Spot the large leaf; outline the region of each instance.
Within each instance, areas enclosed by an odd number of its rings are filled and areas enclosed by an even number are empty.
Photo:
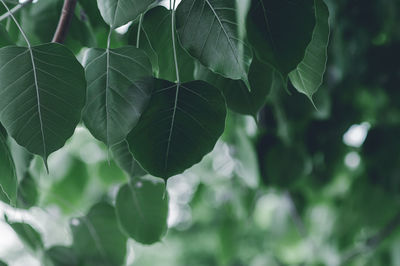
[[[0,200],[9,204],[14,205],[16,204],[17,190],[18,182],[16,174],[15,166],[9,149],[7,145],[4,137],[0,134]]]
[[[224,95],[229,108],[234,111],[242,114],[256,116],[259,111],[265,103],[266,99],[271,87],[274,75],[274,70],[269,66],[261,62],[256,58],[254,58],[249,71],[250,92],[245,83],[241,80],[234,80],[225,78],[210,71],[200,64],[196,64],[195,77],[197,79],[203,80],[213,85],[222,91]]]
[[[127,23],[127,22],[135,20],[141,13],[145,12],[150,5],[157,0],[97,0],[98,7],[102,16],[106,23],[114,28],[121,26]]]
[[[95,137],[110,146],[118,142],[122,141],[137,122],[144,109],[147,104],[151,94],[151,87],[149,84],[152,71],[151,63],[144,52],[132,46],[107,50],[101,49],[89,49],[86,54],[85,65],[88,88],[87,104],[84,110],[83,117],[86,126]]]
[[[142,178],[138,178],[121,187],[118,193],[116,201],[116,206],[117,216],[123,229],[130,237],[143,244],[152,244],[159,241],[165,233],[167,229],[168,205],[168,198],[166,190],[165,183],[162,179],[155,178],[150,176],[147,176]]]
[[[252,54],[249,46],[240,39],[235,6],[235,1],[229,0],[183,0],[178,7],[176,13],[176,25],[182,45],[191,55],[213,71],[225,77],[233,79],[242,79],[247,81],[248,70],[251,62]]]
[[[262,61],[272,64],[282,75],[285,79],[290,71],[294,70],[303,58],[307,46],[311,40],[311,36],[315,25],[314,4],[314,0],[253,0],[251,6],[247,22],[248,36],[251,43],[255,50],[256,54]]]
[[[118,222],[116,217],[114,208],[108,203],[101,202],[92,207],[88,214],[84,217],[76,219],[72,222],[73,246],[74,253],[85,262],[81,265],[92,266],[98,265],[105,266],[117,266],[123,264],[126,253],[126,245],[127,237],[123,235],[119,228]]]
[[[290,72],[289,77],[293,85],[299,92],[304,93],[312,101],[312,95],[317,91],[323,80],[323,76],[326,68],[327,54],[327,48],[329,40],[329,10],[323,0],[315,0],[315,7],[316,25],[313,32],[312,39],[306,50],[304,58],[294,71]]]
[[[141,30],[139,44],[140,48],[144,50],[151,60],[153,66],[153,70],[158,78],[168,80],[173,82],[176,81],[176,72],[174,66],[174,55],[171,26],[172,22],[171,16],[171,12],[164,7],[159,6],[150,10],[145,14]],[[181,82],[193,81],[194,63],[194,59],[185,51],[184,51],[179,42],[176,42],[176,49],[179,73]],[[136,44],[137,28],[136,26],[130,37],[132,43]]]
[[[63,146],[67,139],[73,134],[74,130],[80,119],[85,100],[85,91],[86,83],[83,68],[70,51],[62,45],[54,43],[50,43],[29,48],[12,46],[8,46],[0,49],[0,121],[14,139],[22,146],[32,153],[42,156],[46,161],[49,155]]]
[[[112,146],[111,149],[112,152],[115,160],[119,167],[125,171],[130,177],[136,177],[145,175],[146,173],[134,158],[132,154],[129,149],[129,145],[127,141],[125,140],[124,140]]]
[[[149,105],[136,126],[129,134],[127,138],[131,152],[145,170],[155,176],[167,178],[182,172],[200,161],[202,157],[212,150],[217,140],[224,130],[226,111],[225,102],[221,93],[214,87],[202,81],[197,81],[180,84],[176,84],[163,80],[155,80],[155,88]]]

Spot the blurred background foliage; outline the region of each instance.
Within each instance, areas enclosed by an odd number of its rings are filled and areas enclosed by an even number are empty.
[[[307,98],[290,88],[291,96],[278,83],[272,88],[266,104],[256,119],[230,112],[224,135],[211,154],[207,155],[202,162],[184,173],[170,179],[167,187],[170,199],[168,224],[169,230],[161,242],[151,246],[144,246],[128,240],[126,265],[204,266],[219,265],[233,266],[296,265],[400,265],[400,107],[400,2],[396,0],[326,0],[331,14],[331,35],[328,64],[323,85],[315,95],[316,111]],[[73,218],[85,216],[93,205],[100,201],[114,201],[119,186],[127,181],[127,176],[115,163],[104,145],[94,139],[84,127],[79,127],[67,145],[50,157],[49,164],[52,170],[48,177],[39,159],[35,157],[28,169],[22,169],[18,176],[21,182],[17,206],[26,210],[14,209],[2,204],[0,213],[3,218],[0,224],[0,258],[12,265],[41,265],[44,247],[50,258],[64,258],[55,265],[73,265],[67,246],[71,244],[74,232],[79,232],[81,238],[90,233],[79,231],[80,219]],[[106,46],[107,27],[101,18],[94,0],[80,0],[66,44],[80,57],[82,46]],[[17,15],[33,44],[50,41],[60,13],[62,1],[44,1],[25,7]],[[116,47],[129,43],[135,31],[134,26],[119,29],[119,34],[113,35],[112,45]],[[10,143],[17,165],[30,159],[15,143]],[[14,41],[22,42],[14,25],[7,19],[4,24]]]

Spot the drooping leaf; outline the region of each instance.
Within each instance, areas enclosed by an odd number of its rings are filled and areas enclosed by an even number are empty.
[[[304,58],[297,67],[296,69],[289,73],[289,77],[293,85],[299,92],[304,93],[312,101],[312,95],[317,91],[323,80],[323,76],[326,68],[327,54],[327,48],[329,40],[329,10],[323,0],[315,0],[315,9],[316,25],[314,29],[311,41],[307,47]]]
[[[311,36],[315,25],[314,4],[314,0],[253,0],[251,6],[250,11],[247,17],[247,28],[249,40],[255,50],[256,56],[263,61],[272,65],[280,72],[282,76],[286,79],[288,73],[295,69],[304,57],[305,51],[307,46],[311,40]]]
[[[95,266],[99,265],[104,266],[117,266],[123,264],[126,253],[126,245],[127,237],[123,235],[119,228],[114,208],[108,203],[101,202],[93,206],[86,216],[73,220],[71,227],[73,236],[73,245],[72,247],[75,253],[84,262],[83,265],[91,266]]]
[[[134,129],[129,133],[127,140],[131,151],[135,158],[148,173],[158,177],[167,178],[182,172],[200,161],[206,154],[212,150],[217,140],[224,130],[226,111],[224,98],[218,89],[202,81],[196,81],[179,84],[172,83],[164,80],[155,80],[153,95],[147,108]]]
[[[125,140],[124,140],[112,146],[111,148],[114,158],[116,162],[119,166],[122,169],[131,177],[137,177],[142,176],[146,174],[145,170],[137,163],[129,149],[129,145],[127,141]]]
[[[106,23],[114,28],[116,28],[136,19],[140,14],[145,12],[150,5],[157,0],[97,0],[98,7],[102,16]]]
[[[0,200],[9,204],[14,205],[16,204],[17,190],[18,182],[16,174],[15,166],[9,149],[7,145],[4,137],[0,134]]]
[[[256,116],[259,111],[265,103],[266,99],[271,87],[274,75],[273,76],[274,71],[271,67],[261,62],[256,58],[254,58],[249,71],[250,92],[245,83],[241,80],[234,80],[225,78],[210,71],[200,64],[196,64],[195,77],[197,79],[203,80],[213,85],[222,91],[225,97],[227,105],[230,109],[241,114]]]
[[[123,229],[130,237],[143,244],[152,244],[161,240],[167,229],[168,205],[168,196],[166,191],[165,182],[161,179],[155,178],[147,175],[146,177],[133,179],[131,182],[121,187],[117,195],[116,204],[117,217]]]
[[[87,127],[94,136],[109,146],[122,141],[137,122],[149,100],[151,93],[150,79],[151,75],[151,63],[144,52],[132,46],[106,50],[102,49],[89,49],[86,54],[85,64],[88,94],[87,101],[83,114],[83,119]]]
[[[1,47],[13,44],[7,32],[3,26],[3,25],[0,24],[0,47]]]
[[[164,79],[172,82],[176,82],[176,73],[174,65],[174,54],[172,38],[171,22],[171,12],[164,7],[159,6],[148,11],[144,17],[140,35],[139,47],[144,50],[152,62],[153,70],[157,78]],[[180,78],[181,82],[185,82],[194,80],[193,76],[194,68],[194,59],[185,51],[184,51],[179,42],[176,42],[176,49]],[[137,38],[137,26],[136,26],[130,37],[130,42],[136,44]]]
[[[7,131],[18,143],[32,153],[40,155],[46,160],[50,154],[63,146],[66,141],[73,133],[76,126],[80,120],[81,113],[85,100],[85,91],[86,83],[83,68],[70,51],[62,45],[54,43],[49,43],[29,48],[12,46],[8,46],[0,49],[0,120]]]
[[[182,45],[189,53],[203,64],[214,72],[231,79],[241,79],[247,82],[248,76],[248,72],[252,57],[251,50],[247,44],[241,40],[238,32],[237,17],[235,6],[235,1],[229,0],[183,0],[179,5],[176,11],[176,25]]]
[[[79,266],[79,261],[74,251],[70,247],[58,246],[53,246],[45,252],[47,258],[51,260],[52,266]]]
[[[39,195],[36,182],[32,177],[30,173],[26,173],[22,180],[20,182],[18,187],[17,202],[17,208],[29,209],[37,204],[39,197]]]
[[[16,223],[9,223],[9,224],[19,237],[26,247],[30,249],[33,253],[37,253],[43,250],[44,247],[43,242],[41,236],[31,225],[24,223],[14,222]]]

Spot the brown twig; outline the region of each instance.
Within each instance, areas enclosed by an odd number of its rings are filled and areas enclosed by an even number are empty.
[[[62,11],[57,28],[53,38],[52,42],[63,43],[65,41],[70,24],[71,20],[73,16],[74,12],[77,2],[77,0],[64,0],[64,4],[62,10]]]

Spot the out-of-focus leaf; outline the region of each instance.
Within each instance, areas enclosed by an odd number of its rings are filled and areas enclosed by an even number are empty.
[[[329,12],[328,8],[324,2],[324,0],[315,0],[315,10],[316,22],[311,41],[307,47],[304,58],[297,67],[296,69],[289,73],[289,77],[293,85],[299,92],[304,93],[312,102],[312,96],[318,89],[322,83],[324,73],[326,68],[327,54],[327,48],[329,40]]]
[[[246,82],[248,79],[248,72],[252,57],[252,53],[250,48],[247,43],[240,39],[237,23],[237,13],[235,7],[235,1],[229,0],[183,0],[179,5],[176,11],[176,25],[180,40],[185,50],[214,72],[231,79],[241,79]]]
[[[314,4],[314,0],[292,0],[288,1],[276,0],[253,0],[251,6],[250,11],[247,17],[247,28],[249,40],[255,50],[256,56],[263,61],[272,65],[280,72],[285,79],[290,72],[295,69],[304,57],[306,46],[310,43],[313,30],[315,25]]]
[[[54,246],[45,251],[46,257],[50,259],[51,263],[52,266],[80,266],[79,261],[74,251],[70,247],[58,246]]]
[[[9,224],[19,237],[20,239],[26,246],[28,248],[34,253],[38,253],[42,251],[44,247],[41,236],[31,225],[25,223],[21,223],[17,222],[15,223],[9,223]]]
[[[17,179],[15,167],[13,159],[4,137],[0,133],[0,200],[9,204],[15,205],[16,201],[17,193],[18,180]]]
[[[108,50],[93,48],[87,51],[84,61],[87,80],[88,98],[83,114],[83,119],[90,132],[98,139],[102,141],[109,146],[122,141],[135,125],[147,104],[150,97],[152,88],[151,84],[151,63],[143,51],[132,46]]]
[[[72,53],[65,46],[54,43],[49,43],[28,48],[12,46],[4,47],[0,49],[0,87],[0,120],[7,131],[18,143],[29,151],[42,157],[46,162],[49,155],[63,146],[68,138],[72,136],[76,126],[80,120],[82,110],[85,100],[85,94],[86,82],[83,68]]]
[[[167,229],[168,205],[168,196],[166,191],[165,182],[161,179],[156,178],[149,176],[141,178],[136,178],[127,184],[121,187],[117,195],[116,204],[117,217],[123,229],[130,237],[143,244],[152,244],[161,240]]]
[[[119,228],[119,226],[113,206],[107,203],[102,202],[93,206],[87,215],[73,220],[71,227],[73,236],[73,244],[72,248],[79,258],[83,261],[83,265],[88,266],[117,266],[123,264],[126,253],[126,245],[127,237],[123,235]]]
[[[24,177],[28,170],[31,162],[34,156],[30,153],[24,148],[16,143],[14,139],[10,138],[8,140],[11,153],[15,164],[16,172],[19,181],[20,180],[21,181]]]
[[[9,265],[4,262],[0,260],[0,266],[7,266]]]
[[[146,174],[146,171],[137,163],[129,149],[129,145],[127,141],[125,140],[124,140],[112,146],[111,149],[112,153],[116,162],[119,166],[122,169],[131,177],[137,177],[142,176]]]
[[[124,183],[128,180],[127,179],[125,172],[118,167],[116,163],[117,162],[112,161],[108,162],[104,161],[106,162],[101,162],[99,165],[98,173],[98,177],[104,184],[108,186],[110,185]]]
[[[155,87],[149,104],[136,127],[130,132],[127,138],[130,150],[142,167],[152,175],[166,179],[183,171],[197,163],[208,153],[212,150],[217,140],[224,130],[226,111],[225,102],[221,93],[214,87],[202,81],[197,81],[179,84],[172,83],[164,80],[155,80]]]
[[[29,173],[26,173],[22,180],[20,182],[18,187],[17,202],[17,208],[21,208],[28,209],[36,205],[38,201],[39,196],[36,182]]]

